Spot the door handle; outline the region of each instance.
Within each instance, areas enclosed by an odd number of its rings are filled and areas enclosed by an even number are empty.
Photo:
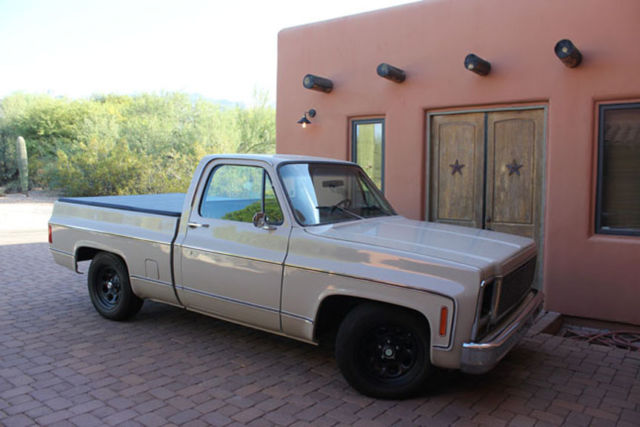
[[[187,225],[190,228],[208,228],[209,226],[209,224],[198,223],[192,222],[188,222]]]

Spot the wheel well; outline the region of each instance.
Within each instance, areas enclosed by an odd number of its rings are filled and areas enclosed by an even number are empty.
[[[113,252],[98,249],[89,247],[81,247],[76,250],[76,262],[92,260],[99,253],[107,253],[112,255],[120,259],[123,263],[127,271],[127,275],[129,269],[127,263],[123,257]]]
[[[92,260],[98,252],[104,252],[100,250],[94,248],[86,247],[81,247],[76,250],[76,252],[75,257],[77,262],[82,261]]]
[[[314,338],[323,344],[333,345],[338,328],[348,313],[356,306],[365,303],[373,303],[378,305],[399,308],[411,312],[415,314],[424,321],[428,332],[430,332],[428,319],[421,313],[416,310],[410,308],[368,299],[356,297],[340,295],[334,295],[326,298],[322,301],[318,311],[314,333]]]

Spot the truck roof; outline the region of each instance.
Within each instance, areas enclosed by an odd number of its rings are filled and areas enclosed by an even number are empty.
[[[209,161],[213,159],[217,159],[221,158],[228,159],[259,160],[271,164],[272,166],[276,166],[281,163],[290,162],[302,162],[306,161],[317,162],[347,163],[351,163],[350,161],[328,158],[303,155],[283,154],[213,154],[205,157],[203,160]]]

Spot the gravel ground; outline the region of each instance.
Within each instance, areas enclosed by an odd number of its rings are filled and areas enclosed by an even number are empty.
[[[0,197],[0,244],[11,244],[47,242],[47,224],[53,208],[53,203],[58,197],[50,193],[38,192],[32,192],[28,197],[22,194],[11,194]]]

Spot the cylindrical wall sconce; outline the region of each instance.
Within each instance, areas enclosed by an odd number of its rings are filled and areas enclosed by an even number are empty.
[[[315,90],[327,93],[331,92],[333,88],[333,84],[331,80],[311,74],[306,74],[303,79],[303,86],[308,89]]]
[[[562,61],[564,65],[570,68],[574,68],[581,64],[582,59],[582,55],[578,48],[568,39],[564,39],[559,41],[558,41],[554,48],[556,56]]]
[[[467,55],[464,62],[464,65],[466,69],[475,73],[482,76],[485,76],[489,74],[491,70],[491,64],[487,61],[483,59],[472,53]]]
[[[377,68],[377,74],[382,77],[397,83],[401,83],[405,81],[406,77],[405,71],[399,68],[393,66],[387,63],[380,63]]]

